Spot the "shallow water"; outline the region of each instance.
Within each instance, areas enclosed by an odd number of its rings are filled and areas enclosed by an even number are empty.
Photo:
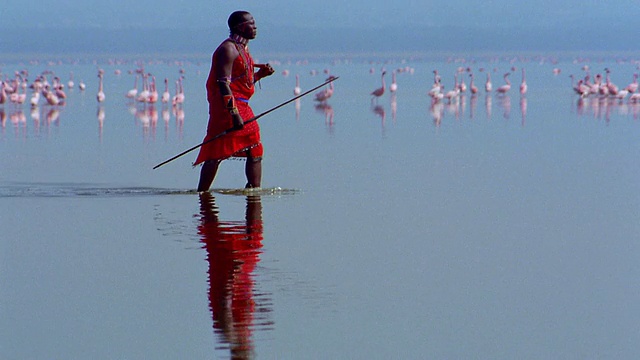
[[[264,80],[251,103],[257,114],[293,96],[294,75],[299,72],[303,91],[325,81],[324,68],[339,76],[330,102],[320,107],[308,96],[259,120],[265,146],[264,187],[286,191],[239,195],[244,184],[242,161],[224,162],[210,198],[194,192],[199,170],[191,167],[195,152],[152,171],[155,165],[202,141],[206,124],[206,101],[203,89],[208,67],[206,60],[148,61],[144,69],[172,84],[184,71],[186,99],[183,109],[129,105],[123,94],[133,85],[133,61],[40,63],[4,64],[3,73],[28,67],[30,75],[49,68],[66,80],[69,72],[88,83],[86,92],[70,91],[65,107],[40,106],[37,110],[5,104],[0,139],[1,304],[0,349],[3,358],[229,358],[231,353],[259,358],[632,358],[640,349],[640,305],[638,288],[639,186],[638,104],[594,99],[580,100],[572,93],[569,75],[583,76],[582,66],[589,63],[593,73],[612,68],[612,80],[621,85],[630,82],[636,64],[611,57],[578,62],[568,56],[555,65],[541,58],[491,57],[465,60],[417,59],[365,60],[341,56],[332,61],[288,62],[289,58],[267,59],[291,73]],[[494,88],[502,84],[501,74],[516,66],[508,97],[466,94],[458,103],[432,105],[427,95],[436,68],[450,89],[456,67],[474,68],[477,86],[484,85],[485,69],[491,72]],[[380,70],[385,67],[388,86],[392,69],[410,67],[414,71],[397,74],[398,91],[372,102],[369,93],[381,85]],[[105,69],[106,102],[98,107],[96,67]],[[521,66],[526,68],[529,91],[523,99],[517,92]]]

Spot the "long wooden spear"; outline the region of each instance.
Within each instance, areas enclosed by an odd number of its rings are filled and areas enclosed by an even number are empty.
[[[244,120],[244,124],[247,124],[257,120],[261,117],[278,109],[320,88],[340,78],[336,76],[331,76],[326,82],[302,93],[264,112],[245,121]],[[234,128],[230,128],[216,135],[210,139],[192,147],[153,167],[154,170],[186,154],[200,147],[225,135],[235,130]]]

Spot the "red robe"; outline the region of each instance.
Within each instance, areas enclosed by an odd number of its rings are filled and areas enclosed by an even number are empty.
[[[246,157],[247,150],[252,157],[262,157],[263,149],[260,139],[259,124],[254,121],[246,124],[242,130],[232,131],[200,147],[200,151],[194,164],[196,165],[208,160],[221,160],[231,157]],[[248,102],[254,92],[253,60],[248,50],[238,46],[239,55],[233,62],[230,86],[240,115],[245,121],[252,118],[254,114]],[[202,141],[206,141],[233,127],[232,118],[222,99],[215,74],[216,60],[214,54],[210,73],[206,83],[207,97],[209,104],[209,118],[206,137]]]

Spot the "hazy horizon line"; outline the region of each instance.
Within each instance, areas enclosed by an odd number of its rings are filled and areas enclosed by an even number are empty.
[[[586,36],[581,29],[568,27],[516,27],[507,31],[501,26],[466,27],[460,26],[423,26],[405,27],[391,26],[353,30],[345,27],[314,29],[288,25],[259,28],[258,36],[253,47],[261,52],[281,53],[293,52],[343,53],[398,52],[420,52],[439,51],[460,52],[505,51],[541,52],[558,51],[609,51],[631,52],[638,51],[633,42],[621,39],[618,32],[612,31]],[[10,54],[41,52],[58,53],[76,52],[109,53],[147,52],[158,53],[170,52],[209,53],[223,40],[228,30],[224,27],[214,26],[206,29],[173,29],[164,27],[148,28],[105,29],[97,28],[0,28],[4,35],[0,40],[0,52]]]

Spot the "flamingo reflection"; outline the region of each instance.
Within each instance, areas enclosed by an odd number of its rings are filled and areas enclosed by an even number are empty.
[[[198,230],[203,246],[207,253],[209,285],[209,304],[212,315],[214,332],[218,338],[219,349],[229,349],[232,359],[247,359],[253,357],[253,348],[252,331],[257,328],[268,329],[274,325],[268,316],[271,312],[269,294],[259,294],[255,292],[255,278],[254,271],[259,261],[259,256],[262,247],[263,231],[261,200],[259,196],[246,196],[246,213],[244,221],[221,221],[219,210],[215,203],[215,198],[210,192],[201,192],[200,197],[200,222]]]
[[[314,106],[315,110],[320,113],[325,115],[325,124],[331,127],[334,125],[334,113],[333,109],[331,105],[325,102],[321,103],[319,103]]]
[[[527,100],[524,96],[520,98],[520,102],[521,118],[521,122],[522,126],[524,126],[526,122],[527,104]]]
[[[382,127],[386,126],[385,125],[386,119],[386,113],[385,108],[381,105],[372,105],[371,107],[371,111],[376,115],[380,117]]]

